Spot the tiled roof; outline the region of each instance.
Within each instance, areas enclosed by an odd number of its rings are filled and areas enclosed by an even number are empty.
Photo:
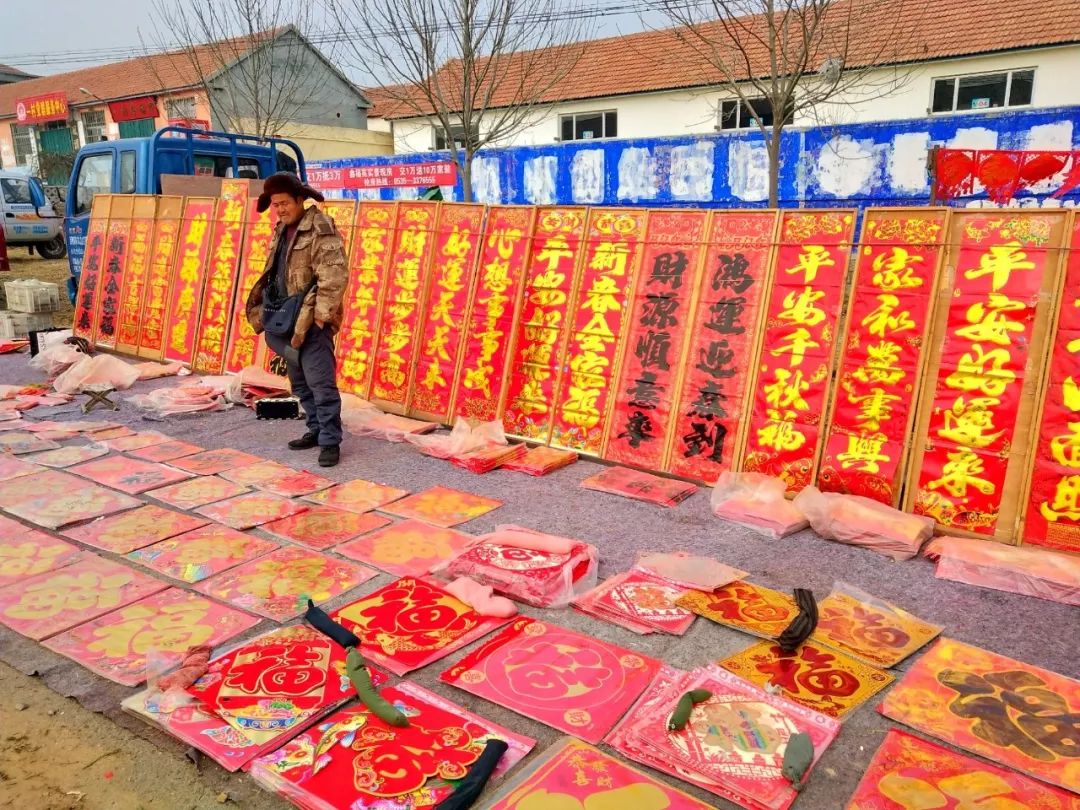
[[[173,51],[16,82],[0,86],[0,119],[14,117],[17,98],[64,91],[70,105],[95,103],[94,96],[106,100],[159,94],[198,86],[201,76],[210,77],[226,66],[221,64],[222,55],[238,57],[248,50],[252,40],[240,38],[209,45],[198,46],[188,51]],[[260,34],[268,40],[280,35],[284,28]],[[84,94],[80,88],[84,88],[94,95]]]
[[[910,63],[1080,42],[1080,2],[1076,0],[932,0],[852,0],[830,6],[830,16],[851,15],[846,64],[849,68]],[[715,85],[723,79],[690,37],[673,28],[590,41],[549,49],[541,63],[566,74],[541,100],[552,102]],[[491,106],[505,106],[512,103],[523,74],[535,70],[535,53],[507,56]],[[368,116],[387,118],[416,117],[415,108],[400,101],[401,95],[373,89],[364,92],[375,104]],[[764,46],[748,49],[750,70],[742,69],[739,79],[768,74],[768,50]],[[731,41],[720,21],[702,27],[719,46]],[[824,63],[840,49],[822,46],[811,64]],[[452,61],[441,68],[435,78],[457,68]],[[763,26],[763,20],[747,19],[748,26]],[[734,61],[743,59],[738,52],[733,52]],[[834,29],[847,33],[847,24]],[[906,33],[891,37],[893,31]]]
[[[31,78],[36,78],[36,75],[28,73],[16,67],[1,63],[0,64],[0,73],[16,76],[21,76]]]

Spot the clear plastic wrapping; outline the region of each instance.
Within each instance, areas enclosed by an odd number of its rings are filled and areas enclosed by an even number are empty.
[[[1038,548],[1008,546],[989,540],[944,536],[933,539],[926,549],[925,556],[937,561],[936,577],[966,584],[1040,598],[1070,605],[1080,605],[1080,557]]]
[[[825,539],[865,547],[896,560],[905,560],[914,557],[923,545],[933,535],[934,522],[931,518],[909,514],[865,497],[834,493],[823,493],[815,487],[808,487],[797,495],[793,503],[805,516],[816,533]]]
[[[786,485],[781,479],[754,472],[724,472],[716,482],[711,497],[711,507],[715,516],[775,539],[784,537],[806,528],[808,524],[806,517],[785,497]]]

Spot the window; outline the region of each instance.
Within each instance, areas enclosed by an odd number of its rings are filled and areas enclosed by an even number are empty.
[[[103,110],[91,110],[83,113],[82,118],[85,140],[84,145],[87,145],[105,140],[105,131],[106,125],[105,118],[105,114]]]
[[[31,127],[12,124],[10,128],[12,135],[15,158],[15,164],[18,166],[29,166],[33,158],[33,136]]]
[[[617,137],[617,111],[602,111],[598,112],[577,113],[560,116],[560,141],[567,141]]]
[[[754,117],[755,113],[760,119],[763,126],[770,127],[774,122],[774,116],[771,102],[764,98],[755,98],[745,102],[735,99],[722,100],[718,108],[717,130],[731,130],[753,128],[757,128],[758,124]],[[793,103],[790,103],[783,123],[790,124],[793,120]]]
[[[119,193],[124,194],[134,194],[136,183],[136,153],[133,151],[122,151],[120,157],[120,178]]]
[[[449,145],[451,141],[455,144],[456,148],[460,149],[464,148],[465,142],[465,126],[455,126],[450,129],[450,138],[446,138],[446,131],[438,127],[435,132],[435,150],[444,150],[449,149]],[[479,138],[479,129],[477,125],[472,128],[472,136],[471,140],[475,143]]]
[[[0,189],[2,189],[4,202],[8,204],[19,205],[32,205],[33,201],[31,193],[29,181],[20,179],[13,179],[5,178],[0,181]]]
[[[166,100],[166,114],[168,119],[194,119],[196,116],[196,101],[194,97],[185,97]]]
[[[76,200],[75,211],[76,215],[89,213],[94,196],[99,193],[109,193],[111,189],[111,184],[113,165],[113,153],[107,153],[84,157],[79,166],[76,187]]]
[[[1031,105],[1034,74],[1033,68],[1006,72],[979,74],[935,79],[933,83],[931,113],[945,113],[996,108],[1011,106]]]

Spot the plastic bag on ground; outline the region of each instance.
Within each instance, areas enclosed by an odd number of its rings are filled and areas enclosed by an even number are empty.
[[[436,430],[440,425],[391,414],[385,413],[372,403],[352,394],[342,393],[342,423],[345,430],[354,435],[371,437],[393,442],[411,441],[412,437]]]
[[[501,420],[496,420],[474,424],[464,417],[458,416],[450,433],[433,436],[407,436],[406,441],[419,447],[424,454],[443,459],[460,456],[496,445],[508,445]]]
[[[208,377],[201,380],[162,387],[148,393],[135,395],[126,398],[135,406],[161,418],[176,414],[218,410],[226,407],[224,393],[229,377]]]
[[[721,474],[714,487],[711,496],[711,508],[715,516],[775,539],[784,537],[806,528],[809,524],[806,518],[793,503],[786,498],[786,484],[781,479],[755,472],[729,472]]]
[[[145,380],[156,379],[169,376],[185,375],[186,371],[182,363],[178,362],[159,363],[151,361],[139,363],[132,366],[138,371],[138,380]]]
[[[932,518],[908,514],[868,498],[836,493],[823,493],[815,487],[807,487],[795,497],[794,504],[807,518],[815,532],[825,539],[868,548],[896,560],[905,560],[914,557],[923,545],[933,535],[934,523]]]
[[[75,346],[63,343],[59,343],[45,348],[29,361],[30,367],[43,372],[50,379],[56,377],[80,360],[87,356]]]
[[[84,356],[54,380],[53,387],[60,394],[74,394],[79,392],[82,387],[89,385],[108,385],[117,390],[127,390],[139,379],[139,369],[117,357],[106,354],[100,354],[92,357]]]
[[[635,566],[647,570],[676,584],[698,590],[710,592],[748,576],[748,572],[724,564],[715,559],[694,555],[680,551],[674,552],[656,552],[640,553]]]
[[[931,540],[924,553],[926,557],[937,561],[936,577],[961,583],[1045,599],[1069,605],[1080,605],[1080,557],[1039,548],[1010,546],[989,540],[943,536]]]
[[[233,403],[252,407],[255,399],[272,396],[287,395],[292,391],[287,378],[270,373],[257,366],[247,366],[229,379],[225,392],[225,396],[228,401]],[[346,395],[342,394],[343,400]]]

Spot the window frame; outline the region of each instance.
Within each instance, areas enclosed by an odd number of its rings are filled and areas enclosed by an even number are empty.
[[[35,135],[30,125],[11,124],[10,127],[16,166],[31,166],[35,157]],[[24,148],[20,149],[20,143]]]
[[[137,154],[135,150],[124,150],[119,153],[119,184],[118,189],[120,194],[134,194],[136,189],[137,173]]]
[[[444,127],[437,125],[433,127],[433,149],[436,151],[449,151],[450,147],[450,140],[452,139],[455,144],[457,149],[460,150],[464,148],[463,142],[456,136],[459,132],[463,137],[465,133],[465,127],[462,123],[451,127],[450,134],[451,139],[447,138],[447,133]],[[472,126],[472,129],[475,134],[473,141],[479,140],[479,124]]]
[[[738,97],[731,97],[720,99],[717,106],[717,121],[715,127],[716,132],[730,132],[750,130],[756,130],[758,126],[752,115],[752,105],[756,102],[769,105],[771,117],[775,119],[775,113],[769,99],[763,96],[755,96],[744,101]],[[723,111],[726,104],[735,104],[736,126],[724,128],[723,123],[724,115]],[[794,123],[794,101],[784,117],[784,126]],[[768,127],[772,126],[772,120],[763,126]],[[742,118],[745,110],[747,119]]]
[[[165,105],[166,119],[169,120],[179,119],[192,120],[197,118],[197,100],[195,96],[183,96],[165,99]],[[190,114],[177,114],[176,106],[181,104],[190,105]]]
[[[92,143],[100,142],[106,134],[107,124],[104,109],[95,110],[84,110],[80,115],[85,141],[84,145],[88,145]],[[92,125],[87,120],[88,116],[100,116],[100,124],[96,123]],[[91,131],[96,133],[96,137],[91,137]]]
[[[29,179],[18,177],[5,177],[0,179],[0,197],[6,205],[34,205],[32,188]],[[9,194],[12,186],[25,186],[26,196],[26,200],[21,200],[13,199]]]
[[[560,142],[576,142],[581,141],[604,140],[618,138],[618,108],[605,108],[586,111],[563,113],[559,114],[557,135]],[[577,138],[577,118],[599,118],[601,122],[601,134],[592,138]],[[569,140],[562,136],[566,120],[571,121],[571,130],[575,136]],[[615,133],[608,134],[608,115],[615,117],[613,118]]]
[[[1033,66],[1020,67],[960,74],[954,74],[931,77],[929,96],[928,114],[932,116],[941,116],[976,113],[983,113],[988,110],[1032,107],[1034,103],[1037,68]],[[1001,107],[971,108],[958,109],[957,105],[959,97],[961,80],[983,77],[989,77],[1003,75],[1006,79],[1004,93],[1004,103]],[[1025,103],[1012,103],[1013,77],[1020,73],[1031,73],[1031,98]],[[933,110],[937,84],[946,81],[953,81],[951,109],[937,111]]]
[[[114,151],[108,151],[84,156],[79,162],[77,167],[74,214],[78,216],[90,213],[94,197],[100,193],[111,193],[112,189],[113,175],[116,165]],[[91,164],[95,164],[102,160],[108,160],[108,171],[103,175],[107,178],[108,186],[103,189],[97,186],[88,186],[82,182],[85,174],[86,167]],[[83,196],[87,188],[95,189],[88,199],[84,203]]]

